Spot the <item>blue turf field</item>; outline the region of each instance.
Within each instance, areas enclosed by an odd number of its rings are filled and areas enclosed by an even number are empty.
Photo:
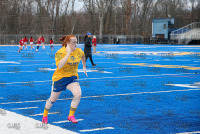
[[[78,133],[117,134],[163,134],[200,131],[200,89],[199,84],[194,84],[200,81],[200,46],[150,45],[98,45],[97,50],[99,53],[93,55],[93,59],[97,66],[93,68],[89,60],[87,61],[88,79],[82,71],[82,63],[79,64],[79,71],[80,83],[82,90],[82,98],[79,106],[76,112],[76,118],[80,120],[78,124],[73,124],[69,122],[59,122],[66,121],[70,107],[72,94],[68,91],[63,92],[56,103],[54,104],[49,113],[49,123]],[[54,57],[55,53],[61,46],[55,46],[55,51],[51,52],[48,45],[44,51],[40,47],[39,52],[31,51],[29,45],[29,50],[22,50],[20,54],[17,54],[18,46],[0,46],[0,108],[15,112],[38,120],[42,120],[42,114],[44,109],[45,101],[50,95],[51,89],[51,78],[56,67]],[[103,128],[105,130],[92,130],[90,129]],[[30,109],[16,109],[28,107]],[[81,47],[83,51],[83,45],[77,45]]]

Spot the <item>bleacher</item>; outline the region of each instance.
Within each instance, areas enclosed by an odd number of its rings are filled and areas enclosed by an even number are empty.
[[[195,22],[193,23],[192,23],[184,27],[180,28],[179,29],[172,32],[171,35],[171,40],[175,41],[179,44],[185,44],[183,45],[189,44],[193,41],[197,41],[195,42],[198,43],[200,42],[200,22]]]

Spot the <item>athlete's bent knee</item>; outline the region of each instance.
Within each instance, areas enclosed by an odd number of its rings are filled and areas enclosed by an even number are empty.
[[[51,101],[50,98],[47,100],[50,104],[54,104],[55,102],[56,101]]]

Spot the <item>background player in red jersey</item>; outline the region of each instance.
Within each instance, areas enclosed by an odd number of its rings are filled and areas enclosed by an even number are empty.
[[[20,53],[21,49],[22,51],[24,43],[23,39],[24,41],[23,37],[19,42],[19,48],[18,53]]]
[[[51,51],[53,50],[54,52],[54,46],[53,45],[54,43],[51,37],[50,41],[50,45]]]
[[[41,40],[42,48],[44,51],[45,47],[44,45],[45,39],[42,35]]]
[[[33,44],[33,40],[34,41],[32,37],[31,36],[29,40],[31,47],[31,51],[33,47],[34,50]]]
[[[26,45],[27,45],[28,38],[27,40],[26,35],[23,40],[25,48],[26,49],[28,49]]]
[[[39,37],[36,42],[37,42],[37,47],[36,52],[38,52],[39,47],[41,43],[41,36],[39,36]]]
[[[92,42],[93,49],[93,53],[96,53],[96,44],[97,46],[96,36],[94,34]]]

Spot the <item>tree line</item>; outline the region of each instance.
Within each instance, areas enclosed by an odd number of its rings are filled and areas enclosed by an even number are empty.
[[[0,35],[9,34],[41,34],[46,35],[51,34],[55,35],[72,34],[84,34],[88,32],[101,36],[109,34],[116,35],[138,35],[142,36],[146,38],[151,37],[152,25],[152,19],[167,18],[171,17],[175,19],[175,28],[179,28],[184,26],[193,22],[200,22],[200,0],[0,0]]]

